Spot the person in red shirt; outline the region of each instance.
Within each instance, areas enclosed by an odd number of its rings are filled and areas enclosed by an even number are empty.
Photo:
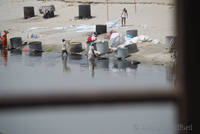
[[[95,41],[97,40],[97,33],[95,31],[92,35],[87,38],[87,44],[88,42],[91,46],[94,42]]]
[[[89,44],[88,49],[88,54],[87,52],[88,59],[94,59],[94,57],[96,57],[94,50],[95,52],[94,48],[94,44],[96,43],[94,43],[97,39],[97,33],[95,32],[87,38],[87,43]]]
[[[1,43],[3,47],[3,48],[7,48],[7,35],[9,32],[5,30],[4,29],[4,33],[2,37]]]

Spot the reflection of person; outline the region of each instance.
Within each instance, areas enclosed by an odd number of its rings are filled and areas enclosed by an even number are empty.
[[[94,77],[95,73],[94,71],[95,61],[93,60],[89,60],[89,71],[91,72],[91,76]]]
[[[67,56],[64,56],[62,61],[63,63],[63,72],[67,72],[71,70],[69,69],[71,68],[67,67]]]
[[[6,49],[2,49],[1,51],[1,55],[2,55],[4,61],[4,65],[7,66],[7,50]]]
[[[66,47],[66,40],[64,39],[62,39],[62,60],[65,52],[66,54],[67,55],[68,55]]]
[[[126,25],[126,20],[128,17],[128,13],[126,8],[124,8],[121,15],[121,19],[122,27]]]
[[[3,47],[3,48],[7,48],[7,35],[9,32],[5,30],[4,29],[4,33],[2,37],[1,43]]]

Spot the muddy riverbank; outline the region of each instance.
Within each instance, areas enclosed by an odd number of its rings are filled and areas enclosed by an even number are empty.
[[[158,44],[154,44],[147,42],[143,43],[141,43],[137,44],[138,50],[140,51],[133,53],[131,53],[129,57],[126,58],[126,60],[131,61],[139,61],[143,63],[146,63],[158,65],[169,64],[173,64],[173,61],[171,57],[171,53],[168,53],[168,50],[165,48],[164,48]],[[61,52],[61,45],[51,44],[47,45],[43,45],[43,51],[48,52]],[[86,43],[82,43],[83,47],[84,49],[85,44]]]

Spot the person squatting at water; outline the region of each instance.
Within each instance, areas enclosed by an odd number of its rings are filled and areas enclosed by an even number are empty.
[[[64,59],[64,53],[65,53],[67,57],[68,55],[67,49],[66,46],[67,48],[67,43],[65,39],[62,39],[62,59]]]
[[[126,26],[126,20],[128,17],[128,13],[126,8],[124,8],[121,15],[121,19],[122,27],[125,26]]]
[[[7,49],[7,35],[9,32],[5,30],[4,29],[4,33],[2,37],[1,38],[1,43],[3,48],[6,49]]]
[[[97,34],[95,31],[92,35],[87,38],[87,42],[89,45],[88,55],[87,55],[89,60],[94,60],[95,58],[96,56],[97,58],[97,55],[94,48],[95,41],[97,40]]]

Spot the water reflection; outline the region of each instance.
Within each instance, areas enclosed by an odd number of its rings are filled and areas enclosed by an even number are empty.
[[[31,56],[42,56],[42,52],[38,51],[30,51],[29,54]]]
[[[7,66],[7,58],[8,54],[7,49],[1,49],[1,55],[3,59],[4,65]]]
[[[67,65],[67,60],[68,56],[66,55],[62,57],[63,68],[63,72],[70,72],[71,70]]]
[[[138,65],[140,62],[132,62],[124,60],[114,60],[113,63],[113,69],[119,69],[117,70],[126,72],[127,67],[128,68],[133,69],[137,69]]]
[[[144,64],[139,64],[139,62],[131,62],[124,60],[118,60],[113,58],[103,59],[97,59],[92,61],[88,60],[85,55],[72,55],[66,56],[62,61],[61,53],[53,53],[55,52],[45,53],[45,52],[40,56],[30,56],[30,52],[16,52],[12,51],[7,52],[7,50],[1,50],[1,54],[0,58],[3,62],[5,66],[9,63],[9,68],[0,68],[1,73],[0,79],[4,79],[1,76],[6,76],[3,82],[0,83],[1,87],[10,88],[10,86],[5,82],[14,79],[18,76],[23,73],[22,78],[14,83],[16,85],[13,87],[27,87],[31,86],[31,88],[50,87],[62,88],[69,86],[79,88],[84,87],[88,85],[95,86],[113,86],[113,82],[115,86],[122,86],[145,85],[144,82],[147,85],[156,85],[160,84],[169,87],[173,84],[174,78],[174,71],[170,72],[172,68],[165,68],[165,66],[161,66],[155,65],[148,66]],[[77,80],[80,84],[75,84],[71,82],[66,83],[66,80],[70,81]],[[7,75],[6,72],[10,72],[10,75]],[[61,75],[67,72],[67,75]],[[30,83],[30,77],[33,80]],[[18,71],[14,70],[19,67]],[[91,82],[91,76],[93,79]],[[23,86],[21,84],[23,80]]]
[[[82,55],[80,54],[71,54],[70,56],[69,54],[69,59],[74,60],[81,60],[82,59]]]
[[[68,55],[68,60],[69,58],[68,64],[78,64],[78,66],[83,58],[84,57],[80,54],[70,54],[72,55]]]
[[[176,83],[176,69],[175,71],[176,67],[176,65],[174,62],[173,64],[167,65],[165,66],[166,70],[166,79],[172,84],[170,85],[175,85]]]
[[[120,71],[126,71],[127,65],[127,61],[123,60],[114,60],[113,64],[113,68],[118,69]]]
[[[84,55],[78,54],[73,54],[68,56],[69,61],[68,62],[66,57],[66,60],[63,60],[63,67],[66,72],[69,68],[68,69],[67,64],[78,64],[82,67],[84,68],[88,68],[89,72],[93,79],[95,76],[95,69],[99,70],[108,71],[110,70],[110,66],[112,67],[111,70],[113,69],[117,69],[118,71],[122,71],[126,72],[127,67],[128,68],[133,70],[137,69],[139,62],[135,61],[134,62],[130,62],[125,60],[119,60],[111,58],[100,58],[93,60],[88,60]]]
[[[18,49],[13,49],[10,51],[12,55],[21,55],[22,54],[22,50]]]
[[[26,66],[33,67],[37,65],[41,65],[42,63],[42,53],[34,53],[28,52],[30,53],[24,53],[22,58],[24,59],[24,62]]]
[[[95,60],[91,60],[93,59],[89,60],[88,59],[90,73],[91,73],[92,78],[94,78],[95,74],[95,71],[94,70],[96,65]]]
[[[103,59],[95,61],[98,62],[96,64],[97,68],[107,70],[109,69],[109,59]]]

